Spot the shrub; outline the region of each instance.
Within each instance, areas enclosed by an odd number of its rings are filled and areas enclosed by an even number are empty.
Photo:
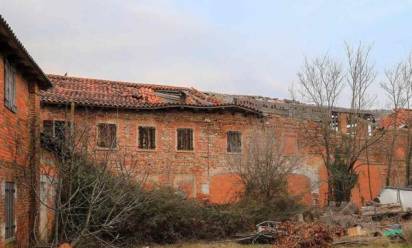
[[[195,200],[191,199],[185,199],[170,188],[163,188],[146,192],[145,199],[140,206],[132,213],[130,218],[120,227],[118,235],[126,238],[125,243],[173,243],[184,240],[216,240],[233,236],[236,233],[254,230],[254,225],[265,220],[280,220],[288,218],[302,209],[293,198],[288,197],[277,199],[264,203],[260,201],[250,199],[241,201],[235,204],[229,205],[213,205]]]
[[[177,194],[171,189],[167,188],[155,190],[146,193],[146,199],[144,202],[124,224],[119,230],[119,234],[125,237],[130,237],[136,242],[174,243],[181,240],[200,239],[218,239],[229,236],[243,229],[247,226],[247,220],[244,219],[239,212],[233,211],[230,206],[216,206],[190,199],[184,199],[181,195]]]

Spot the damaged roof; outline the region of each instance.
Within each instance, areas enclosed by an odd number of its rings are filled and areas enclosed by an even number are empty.
[[[20,41],[15,34],[4,18],[0,14],[0,53],[6,56],[9,61],[13,63],[16,68],[21,72],[23,76],[29,80],[34,80],[39,84],[41,88],[45,89],[52,86],[52,85],[48,78],[34,60]]]
[[[296,117],[298,116],[305,119],[310,119],[314,120],[318,119],[320,111],[315,105],[303,103],[295,100],[273,98],[260,96],[246,95],[225,94],[212,92],[205,92],[206,95],[212,96],[227,104],[232,103],[250,107],[261,111],[266,114],[273,114],[290,117]],[[372,116],[376,119],[379,119],[389,113],[385,110],[363,110],[357,113],[367,116]],[[339,107],[335,107],[333,111],[339,113],[349,113],[354,112],[347,108]]]
[[[246,112],[261,115],[261,111],[245,105],[225,102],[215,97],[206,94],[193,88],[128,82],[86,78],[56,75],[47,75],[54,87],[41,92],[41,100],[43,104],[63,104],[74,103],[78,105],[85,106],[131,109],[146,109],[148,110],[177,108],[182,109],[202,109],[206,110],[219,109],[223,109],[241,112]]]
[[[397,110],[390,113],[380,120],[380,125],[385,128],[407,128],[409,124],[410,125],[412,117],[412,109],[408,109],[400,108],[402,109],[397,109]]]

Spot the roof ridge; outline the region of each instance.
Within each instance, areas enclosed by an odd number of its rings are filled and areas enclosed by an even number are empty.
[[[42,103],[53,104],[75,103],[79,105],[102,107],[110,107],[130,109],[156,109],[177,108],[222,109],[227,108],[260,114],[260,111],[249,106],[238,105],[233,103],[224,103],[215,97],[206,94],[194,88],[147,84],[89,78],[64,76],[52,74],[47,74],[51,81],[54,82],[54,87],[48,90],[41,92],[41,99]],[[123,94],[129,92],[129,87],[131,87],[130,92],[136,91],[139,95],[138,97],[132,94]],[[152,94],[159,91],[165,94]]]
[[[146,86],[151,87],[166,88],[184,90],[190,90],[190,91],[194,90],[199,91],[191,87],[175,86],[163,84],[143,83],[127,81],[119,80],[113,80],[94,78],[75,76],[67,76],[55,74],[48,74],[46,75],[50,78],[69,80],[71,79],[73,80],[84,81],[102,83],[114,83],[121,84],[129,86],[135,86],[144,87]]]

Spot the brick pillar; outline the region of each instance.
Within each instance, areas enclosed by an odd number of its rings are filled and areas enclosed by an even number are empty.
[[[29,230],[31,230],[30,237],[30,247],[34,246],[34,233],[38,233],[38,228],[35,223],[36,217],[38,215],[39,203],[38,197],[36,196],[36,192],[38,192],[39,186],[39,175],[40,153],[40,102],[39,89],[38,85],[34,82],[29,82],[29,99],[30,105],[29,114],[30,136],[30,142],[29,169],[29,175],[28,180],[30,180],[29,185],[32,187],[28,189],[30,192],[30,202],[29,225]]]
[[[338,113],[338,117],[339,129],[342,133],[346,133],[347,132],[347,128],[348,120],[347,121],[348,115],[345,113]]]

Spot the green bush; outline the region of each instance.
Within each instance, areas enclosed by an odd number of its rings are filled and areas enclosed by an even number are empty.
[[[172,189],[168,188],[164,188],[146,192],[146,196],[140,207],[136,209],[129,219],[119,227],[119,231],[118,235],[126,238],[125,243],[173,243],[184,240],[216,240],[230,237],[237,233],[254,230],[254,225],[265,220],[278,220],[285,219],[301,210],[301,209],[292,198],[277,199],[264,203],[250,199],[241,201],[235,204],[229,205],[213,205],[195,200],[183,198]]]
[[[298,213],[300,213],[304,210],[302,206],[297,203],[297,199],[287,195],[273,199],[266,201],[258,200],[253,198],[247,197],[244,198],[232,207],[233,208],[237,209],[248,222],[248,223],[255,224],[268,220],[285,220]]]
[[[90,211],[91,215],[88,232],[95,235],[84,235],[79,237],[76,247],[105,247],[107,243],[113,243],[123,247],[139,243],[172,243],[188,240],[217,240],[230,237],[236,233],[255,230],[254,225],[265,220],[281,220],[287,218],[301,210],[300,206],[296,204],[296,199],[292,198],[286,194],[280,194],[275,198],[271,199],[243,195],[237,203],[225,205],[214,205],[193,199],[187,199],[171,188],[159,188],[151,190],[143,190],[138,184],[120,176],[112,174],[108,171],[87,163],[79,164],[77,171],[82,170],[72,176],[64,177],[65,192],[69,192],[67,188],[73,187],[80,185],[78,194],[62,194],[60,198],[74,206],[65,211],[60,213],[60,218],[70,220],[65,222],[60,222],[60,230],[62,234],[62,240],[71,241],[79,235]],[[114,222],[107,226],[103,225],[109,215],[114,216],[119,214],[123,215],[122,221]],[[126,212],[121,212],[132,202],[137,202]],[[101,194],[98,198],[94,192],[97,188]],[[98,202],[90,201],[95,198]],[[94,186],[99,182],[98,187]]]
[[[132,239],[137,242],[173,243],[181,240],[200,239],[220,239],[232,235],[241,230],[245,230],[248,226],[247,220],[242,217],[240,213],[236,211],[232,211],[230,206],[216,206],[193,200],[184,198],[180,195],[175,193],[172,189],[166,188],[155,190],[146,193],[146,198],[139,209],[136,209],[131,218],[120,227],[119,231],[119,235]]]

